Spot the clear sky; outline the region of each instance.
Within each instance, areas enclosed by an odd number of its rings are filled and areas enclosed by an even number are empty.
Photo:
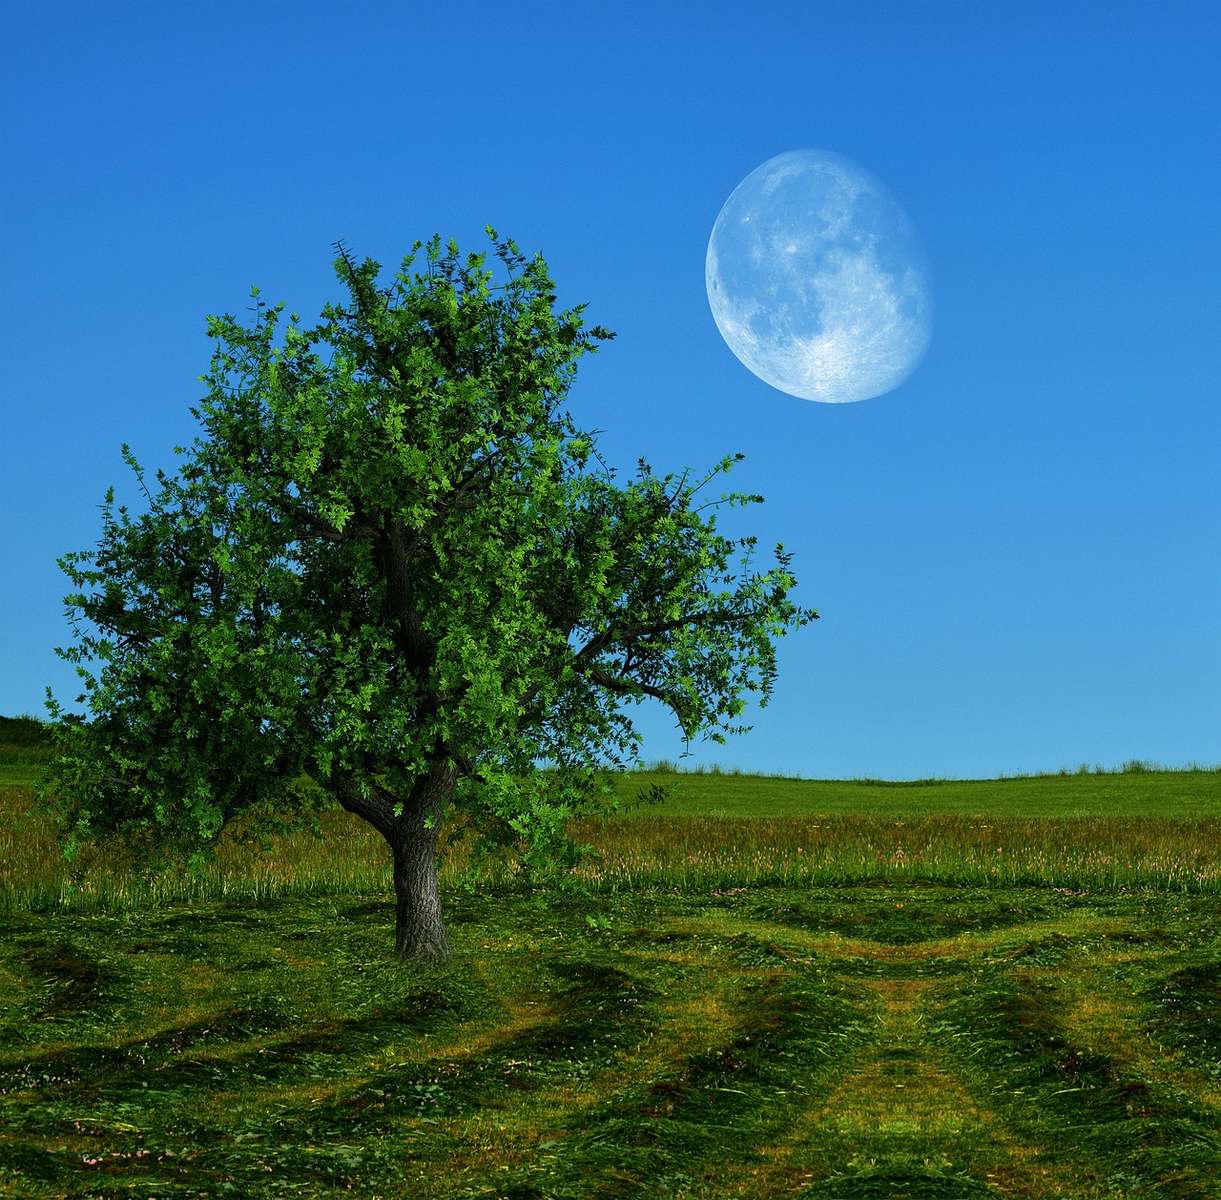
[[[548,257],[563,304],[590,301],[588,316],[620,336],[584,364],[569,405],[627,476],[639,454],[657,469],[705,466],[727,451],[747,454],[731,479],[767,498],[724,524],[794,551],[800,598],[823,618],[782,643],[776,696],[751,733],[689,759],[814,776],[972,776],[1147,758],[1172,763],[1221,761],[1221,143],[1221,7],[1214,3],[835,3],[687,4],[243,3],[8,5],[0,74],[4,277],[0,395],[0,713],[40,712],[45,685],[74,696],[73,675],[50,649],[67,638],[56,555],[94,543],[104,487],[134,499],[118,448],[127,439],[147,466],[171,465],[210,358],[205,313],[245,314],[251,283],[313,324],[324,302],[347,298],[331,267],[335,238],[393,272],[414,240],[438,232],[480,249],[486,223]],[[742,368],[717,333],[704,292],[704,255],[711,224],[734,185],[769,156],[803,146],[839,152],[878,176],[915,220],[931,264],[937,316],[929,356],[898,391],[853,405],[819,405],[775,391]],[[649,758],[682,750],[663,713],[643,717]]]

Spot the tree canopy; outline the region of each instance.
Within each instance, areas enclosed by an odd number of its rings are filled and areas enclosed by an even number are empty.
[[[438,238],[415,245],[388,289],[378,288],[379,263],[357,263],[340,243],[334,269],[350,293],[347,306],[324,305],[321,324],[303,331],[294,312],[276,344],[281,305],[255,300],[252,328],[228,315],[206,319],[214,349],[205,397],[191,410],[201,429],[175,472],[148,478],[127,445],[122,450],[147,499],[137,514],[106,496],[97,547],[59,560],[75,589],[66,599],[75,638],[61,653],[84,679],[78,715],[48,697],[61,751],[43,794],[60,807],[67,853],[83,841],[118,835],[150,852],[199,859],[237,815],[258,831],[309,821],[324,796],[375,826],[392,848],[399,949],[405,955],[449,952],[434,881],[436,828],[457,809],[484,835],[511,842],[533,866],[572,860],[567,818],[597,796],[598,772],[636,760],[640,740],[628,710],[649,697],[669,708],[687,738],[726,739],[752,692],[766,705],[776,674],[775,640],[818,615],[793,603],[790,557],[779,544],[768,570],[752,569],[756,540],[718,533],[715,508],[760,502],[760,496],[705,491],[740,455],[727,456],[703,473],[657,476],[643,459],[627,484],[598,455],[595,433],[580,430],[562,406],[581,358],[615,335],[583,321],[585,305],[559,310],[547,265],[488,229],[500,271]]]

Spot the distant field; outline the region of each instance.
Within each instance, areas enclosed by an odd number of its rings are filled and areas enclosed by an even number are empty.
[[[675,794],[662,810],[670,815],[763,818],[822,816],[894,816],[943,814],[973,816],[1048,817],[1081,816],[1184,818],[1221,815],[1221,769],[1204,770],[1070,773],[1027,776],[991,780],[881,781],[802,780],[745,774],[632,771],[615,778],[618,797],[628,805],[643,787],[655,783],[675,783]],[[42,768],[39,759],[0,748],[0,786],[32,786]],[[658,810],[632,805],[621,815],[651,819]]]
[[[1026,776],[994,780],[895,782],[865,781],[809,781],[745,775],[629,773],[618,780],[620,794],[626,798],[642,783],[676,781],[676,792],[663,811],[672,816],[760,817],[953,815],[1007,817],[1135,817],[1184,818],[1221,815],[1221,770],[1155,771]],[[634,809],[635,816],[652,817],[648,809]]]
[[[357,1196],[398,1200],[766,1200],[1221,1200],[1221,773],[1139,772],[894,785],[681,774],[673,803],[576,823],[593,856],[574,872],[533,893],[505,863],[474,861],[461,841],[447,845],[441,875],[457,955],[443,968],[393,962],[387,852],[378,835],[340,810],[324,814],[325,838],[284,837],[269,856],[226,840],[203,877],[138,878],[114,851],[88,856],[75,878],[56,853],[45,817],[30,813],[34,761],[0,766],[0,1195],[42,1200],[63,1197]],[[641,773],[618,779],[623,798],[671,776]]]

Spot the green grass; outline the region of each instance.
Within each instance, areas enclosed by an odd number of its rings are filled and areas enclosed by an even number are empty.
[[[664,810],[670,815],[722,817],[890,816],[1063,817],[1133,817],[1188,818],[1221,815],[1221,769],[1176,771],[1118,771],[1026,776],[991,780],[936,780],[912,782],[795,780],[765,776],[638,772],[619,777],[618,792],[625,799],[646,784],[674,782],[675,794]],[[648,808],[635,808],[634,815],[649,818]]]
[[[838,888],[750,888],[729,894],[661,890],[599,898],[497,894],[449,897],[457,954],[447,967],[403,968],[386,957],[389,907],[383,898],[280,899],[256,907],[216,903],[91,916],[10,913],[0,927],[0,1192],[26,1197],[125,1196],[677,1197],[1212,1197],[1221,1178],[1219,936],[1215,898],[962,888],[894,882]]]
[[[595,851],[574,879],[593,892],[629,891],[648,886],[829,885],[892,877],[968,885],[1147,886],[1196,891],[1221,891],[1221,774],[1206,771],[1054,777],[912,786],[786,781],[755,777],[678,776],[673,802],[660,807],[628,806],[617,816],[579,821],[574,833]],[[301,835],[277,840],[272,855],[223,838],[216,863],[197,878],[178,874],[147,882],[133,874],[113,847],[82,857],[82,870],[72,874],[57,852],[48,820],[31,810],[29,768],[13,767],[28,774],[0,780],[0,911],[142,907],[174,900],[226,900],[365,893],[389,887],[387,849],[378,834],[339,809],[323,814],[324,839]],[[502,863],[472,863],[461,840],[448,846],[441,869],[446,887],[511,886],[516,878]],[[658,776],[632,774],[616,781],[625,802]]]
[[[227,841],[205,877],[140,881],[113,855],[97,855],[74,880],[56,857],[45,819],[17,820],[31,805],[29,764],[0,777],[0,1194],[20,1197],[341,1196],[506,1200],[666,1197],[700,1200],[1023,1197],[1032,1200],[1201,1200],[1221,1196],[1221,811],[1216,772],[1129,772],[901,786],[682,774],[674,804],[580,824],[597,856],[546,894],[529,894],[503,865],[470,862],[461,842],[447,848],[443,877],[456,958],[441,968],[392,961],[387,853],[376,836],[342,812],[326,813],[327,839],[283,838],[272,857]],[[626,796],[649,777],[621,779]]]

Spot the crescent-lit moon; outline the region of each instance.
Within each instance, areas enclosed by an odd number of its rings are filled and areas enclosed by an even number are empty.
[[[791,396],[828,403],[846,403],[878,396],[899,386],[917,366],[930,342],[933,306],[927,268],[911,220],[885,188],[868,172],[841,156],[818,150],[795,150],[775,156],[751,172],[732,192],[713,225],[706,256],[706,287],[712,314],[720,333],[737,358],[760,379]]]

